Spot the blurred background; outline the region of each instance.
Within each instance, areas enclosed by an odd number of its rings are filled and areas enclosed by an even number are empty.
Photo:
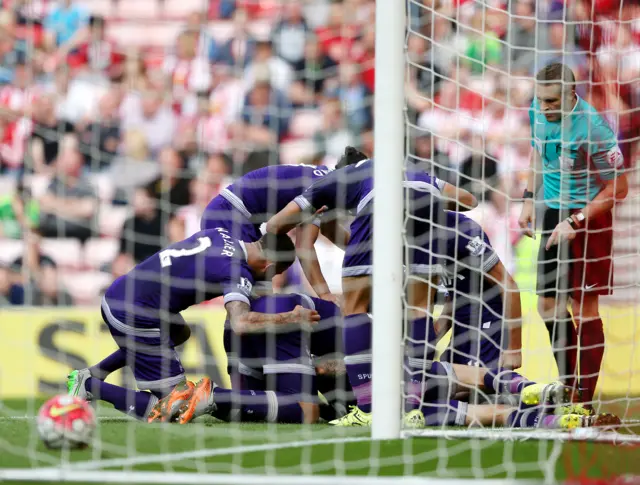
[[[61,0],[0,0],[0,305],[95,305],[110,282],[169,242],[180,240],[198,230],[201,211],[233,178],[266,165],[283,163],[334,164],[348,143],[373,156],[375,25],[374,0]],[[531,149],[528,116],[536,70],[552,62],[563,62],[573,68],[579,81],[578,93],[603,113],[618,135],[628,169],[635,169],[640,131],[640,4],[634,0],[538,0],[413,0],[409,2],[406,62],[406,109],[408,157],[444,179],[472,191],[482,202],[473,215],[483,226],[507,265],[524,282],[532,272],[532,249],[515,228]],[[616,301],[637,301],[640,210],[634,191],[616,211]],[[320,249],[333,287],[339,284],[339,260],[327,244]],[[631,171],[632,188],[638,186],[636,171]]]

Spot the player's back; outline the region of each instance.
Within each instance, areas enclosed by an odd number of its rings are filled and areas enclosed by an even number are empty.
[[[456,319],[462,321],[469,321],[473,324],[490,319],[494,320],[502,315],[503,305],[500,288],[497,284],[492,283],[485,275],[500,261],[481,226],[471,218],[457,212],[446,211],[446,226],[437,232],[435,250],[441,263],[445,268],[450,279],[445,286],[454,290],[451,295],[454,301],[454,308]]]
[[[314,325],[311,337],[310,352],[315,355],[325,355],[330,353],[341,352],[342,344],[342,315],[339,307],[333,303],[316,297],[312,297],[305,294],[279,294],[260,297],[251,302],[252,311],[263,313],[280,313],[292,311],[298,305],[318,311],[321,320]]]
[[[228,229],[217,228],[199,232],[184,240],[171,245],[140,263],[129,273],[115,280],[105,294],[105,298],[111,310],[134,314],[138,321],[157,320],[162,312],[173,314],[178,313],[192,305],[223,295],[230,291],[249,293],[253,282],[253,276],[247,264],[243,243],[230,237]]]
[[[318,179],[324,176],[331,171],[323,166],[301,165],[281,165],[265,167],[248,173],[224,190],[222,195],[230,201],[235,201],[249,213],[253,222],[258,224],[267,221],[269,217],[280,211],[290,202]]]

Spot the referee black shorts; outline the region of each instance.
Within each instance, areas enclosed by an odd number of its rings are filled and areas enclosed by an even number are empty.
[[[539,296],[545,297],[556,298],[560,295],[564,295],[569,296],[570,289],[570,261],[571,257],[568,244],[561,244],[552,246],[548,251],[546,247],[547,242],[559,222],[565,219],[569,216],[570,212],[565,210],[555,209],[544,206],[544,213],[542,217],[542,236],[538,253],[537,278],[536,291]]]

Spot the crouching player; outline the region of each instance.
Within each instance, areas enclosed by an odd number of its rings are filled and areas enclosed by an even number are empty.
[[[320,415],[315,367],[312,356],[321,356],[341,353],[341,326],[342,318],[339,308],[332,302],[299,294],[262,296],[251,303],[252,311],[263,313],[285,313],[301,306],[319,314],[320,321],[311,328],[305,328],[298,325],[284,326],[268,334],[249,325],[236,326],[230,340],[226,345],[236,350],[237,360],[232,390],[216,386],[208,377],[199,381],[190,399],[182,408],[178,420],[183,425],[202,415],[210,415],[225,421],[261,421],[287,423],[316,423]]]
[[[430,243],[434,255],[445,269],[444,274],[453,276],[442,278],[449,295],[441,315],[435,323],[434,336],[437,342],[452,326],[452,333],[450,345],[440,358],[441,362],[488,367],[504,366],[510,368],[521,367],[521,305],[519,288],[494,251],[489,240],[479,224],[462,214],[455,212],[445,212],[445,225],[436,231],[437,235]],[[428,351],[424,347],[425,331],[414,327],[409,346],[411,367],[421,367],[421,357],[429,361],[433,359],[436,342],[429,342]]]
[[[231,326],[259,328],[317,320],[317,312],[300,307],[278,314],[263,314],[250,311],[250,296],[254,282],[280,273],[290,266],[294,257],[294,246],[289,237],[266,236],[253,243],[246,243],[232,238],[226,228],[216,228],[198,233],[157,253],[136,266],[132,271],[114,281],[105,294],[101,306],[102,316],[119,349],[101,362],[90,368],[72,372],[68,380],[69,393],[87,399],[97,399],[109,402],[117,409],[142,419],[149,417],[162,420],[192,395],[193,385],[186,382],[183,368],[175,349],[176,344],[188,338],[181,312],[192,305],[223,295]],[[103,382],[106,375],[127,365],[133,370],[137,386],[142,392],[136,392]],[[160,398],[169,394],[175,388],[180,391],[172,394],[172,399],[159,402]]]

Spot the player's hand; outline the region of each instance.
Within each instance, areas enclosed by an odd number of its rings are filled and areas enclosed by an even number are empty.
[[[546,245],[546,250],[550,249],[553,245],[557,245],[564,241],[569,241],[573,240],[576,236],[576,232],[574,228],[565,220],[558,224],[549,238]]]
[[[325,204],[324,206],[320,207],[314,214],[314,217],[320,216],[322,214],[329,209],[328,208]]]
[[[506,350],[503,354],[501,358],[501,367],[513,370],[513,369],[517,369],[522,367],[522,354],[521,349],[516,349],[514,350]]]
[[[305,308],[301,305],[297,305],[292,312],[288,312],[287,317],[285,323],[292,324],[313,324],[320,321],[320,316],[317,311]]]
[[[524,203],[518,222],[520,228],[523,229],[523,233],[529,237],[535,239],[535,208],[532,199],[527,199]]]
[[[341,308],[342,308],[342,299],[340,295],[336,295],[331,293],[324,293],[318,295],[321,299],[332,302]]]

